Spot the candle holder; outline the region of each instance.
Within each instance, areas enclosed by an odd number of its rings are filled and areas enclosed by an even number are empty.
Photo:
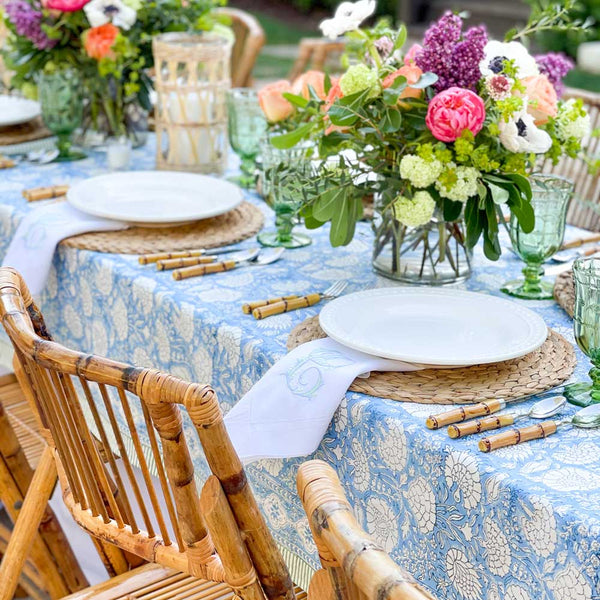
[[[156,90],[157,94],[156,115],[157,152],[156,159],[157,169],[205,173],[223,174],[226,167],[228,148],[226,94],[231,85],[230,68],[231,42],[223,37],[213,34],[166,33],[153,38],[153,50],[156,72]]]

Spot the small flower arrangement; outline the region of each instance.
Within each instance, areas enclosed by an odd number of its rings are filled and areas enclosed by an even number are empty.
[[[11,85],[30,96],[36,95],[36,74],[42,71],[50,72],[69,66],[79,70],[85,83],[89,111],[93,120],[102,114],[108,122],[110,135],[125,134],[125,107],[130,104],[138,104],[147,110],[151,109],[150,98],[151,82],[147,71],[153,67],[151,40],[153,36],[162,32],[211,29],[216,23],[210,11],[216,6],[224,4],[224,0],[149,0],[0,0],[0,13],[10,33],[7,46],[2,52],[7,66],[13,73]]]
[[[472,248],[482,236],[486,257],[496,260],[500,255],[499,224],[504,223],[503,208],[508,207],[526,233],[535,227],[528,176],[541,158],[559,159],[564,153],[575,158],[581,150],[581,139],[589,133],[589,119],[580,100],[561,101],[562,79],[574,64],[559,53],[533,57],[519,40],[522,35],[512,31],[510,42],[489,41],[485,26],[464,29],[461,16],[448,12],[427,30],[422,43],[405,50],[406,27],[392,28],[384,19],[370,29],[360,29],[360,23],[375,11],[375,0],[362,0],[353,4],[344,1],[333,18],[320,24],[325,35],[335,38],[345,33],[347,40],[346,72],[337,79],[312,71],[296,82],[277,82],[260,91],[261,106],[271,124],[272,142],[278,148],[291,147],[304,139],[314,142],[314,158],[322,161],[319,176],[304,182],[302,214],[308,227],[315,228],[331,222],[330,239],[333,246],[346,245],[352,240],[356,223],[362,216],[361,199],[372,194],[379,199],[377,210],[391,219],[402,235],[412,228],[434,223],[444,226],[464,219],[465,229],[450,225],[446,239]],[[537,25],[529,22],[526,30],[529,34],[552,23],[552,14],[544,14]]]

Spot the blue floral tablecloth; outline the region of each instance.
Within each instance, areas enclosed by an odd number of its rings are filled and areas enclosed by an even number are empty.
[[[395,559],[443,598],[477,600],[589,600],[600,597],[600,431],[568,430],[550,438],[484,455],[477,451],[477,438],[451,441],[444,432],[431,432],[424,427],[424,418],[433,411],[431,406],[395,402],[348,392],[315,456],[334,464],[362,523]],[[209,277],[174,282],[170,275],[138,264],[136,257],[59,248],[40,304],[56,340],[78,349],[165,370],[185,379],[212,383],[227,411],[286,351],[286,341],[291,328],[319,311],[319,306],[258,321],[241,313],[240,305],[246,300],[325,289],[334,279],[348,279],[349,291],[395,284],[372,273],[370,265],[371,235],[368,224],[360,224],[356,238],[347,248],[331,249],[325,229],[311,232],[312,246],[287,252],[284,259],[268,267],[241,269]],[[273,533],[294,570],[306,580],[307,568],[317,566],[317,556],[295,488],[295,472],[302,459],[261,461],[247,470]],[[4,252],[22,216],[32,208],[21,197],[22,188],[70,182],[104,172],[104,156],[96,155],[82,162],[41,166],[24,165],[0,172],[0,257]],[[499,295],[500,284],[518,274],[520,263],[508,252],[496,263],[488,262],[477,252],[474,275],[462,288]],[[543,317],[548,325],[573,342],[571,319],[551,301],[526,303]],[[135,169],[154,168],[153,142],[133,153]],[[573,379],[584,379],[590,363],[577,349],[578,367]],[[192,433],[192,452],[199,466],[202,462],[200,445]],[[249,198],[263,208],[271,224],[270,210],[250,193]]]

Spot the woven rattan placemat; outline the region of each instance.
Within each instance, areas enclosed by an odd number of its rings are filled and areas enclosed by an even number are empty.
[[[44,125],[40,117],[22,124],[0,128],[0,146],[8,146],[33,141],[50,137],[52,134]]]
[[[260,231],[264,222],[263,214],[259,208],[247,202],[242,202],[238,207],[222,215],[190,224],[176,227],[156,228],[131,227],[125,230],[109,232],[95,232],[87,233],[65,239],[60,243],[70,247],[108,253],[131,254],[140,254],[190,249],[219,247],[239,242],[248,238]]]
[[[570,317],[573,317],[574,313],[575,297],[575,289],[572,269],[557,275],[554,288],[554,297],[558,304],[567,312]]]
[[[368,379],[356,378],[349,390],[387,399],[419,403],[459,404],[476,402],[487,399],[498,398],[510,399],[541,392],[559,385],[568,379],[573,372],[576,362],[574,350],[570,343],[551,329],[548,338],[539,349],[523,357],[503,362],[455,369],[429,369],[413,372],[373,372]],[[291,331],[286,347],[290,350],[299,344],[325,337],[316,316],[306,320]]]

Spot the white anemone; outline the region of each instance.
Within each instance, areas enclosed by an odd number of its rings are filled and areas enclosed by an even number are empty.
[[[533,116],[531,116],[525,108],[513,115],[508,122],[501,120],[499,124],[500,133],[499,136],[501,142],[506,149],[515,153],[528,153],[543,154],[547,152],[552,145],[552,140],[549,134],[535,125]]]
[[[319,26],[325,36],[331,39],[335,39],[350,31],[357,29],[363,21],[369,17],[374,13],[376,6],[376,0],[360,0],[356,2],[342,2],[337,8],[333,18],[322,21]]]
[[[480,71],[484,77],[502,72],[503,63],[505,59],[513,61],[517,69],[516,77],[519,79],[539,74],[539,70],[536,61],[529,53],[523,44],[516,42],[511,42],[505,43],[497,41],[489,41],[484,48],[484,57],[480,63]]]
[[[92,0],[84,6],[84,11],[89,22],[92,27],[98,27],[110,22],[124,30],[128,30],[135,24],[138,12],[121,0]]]

